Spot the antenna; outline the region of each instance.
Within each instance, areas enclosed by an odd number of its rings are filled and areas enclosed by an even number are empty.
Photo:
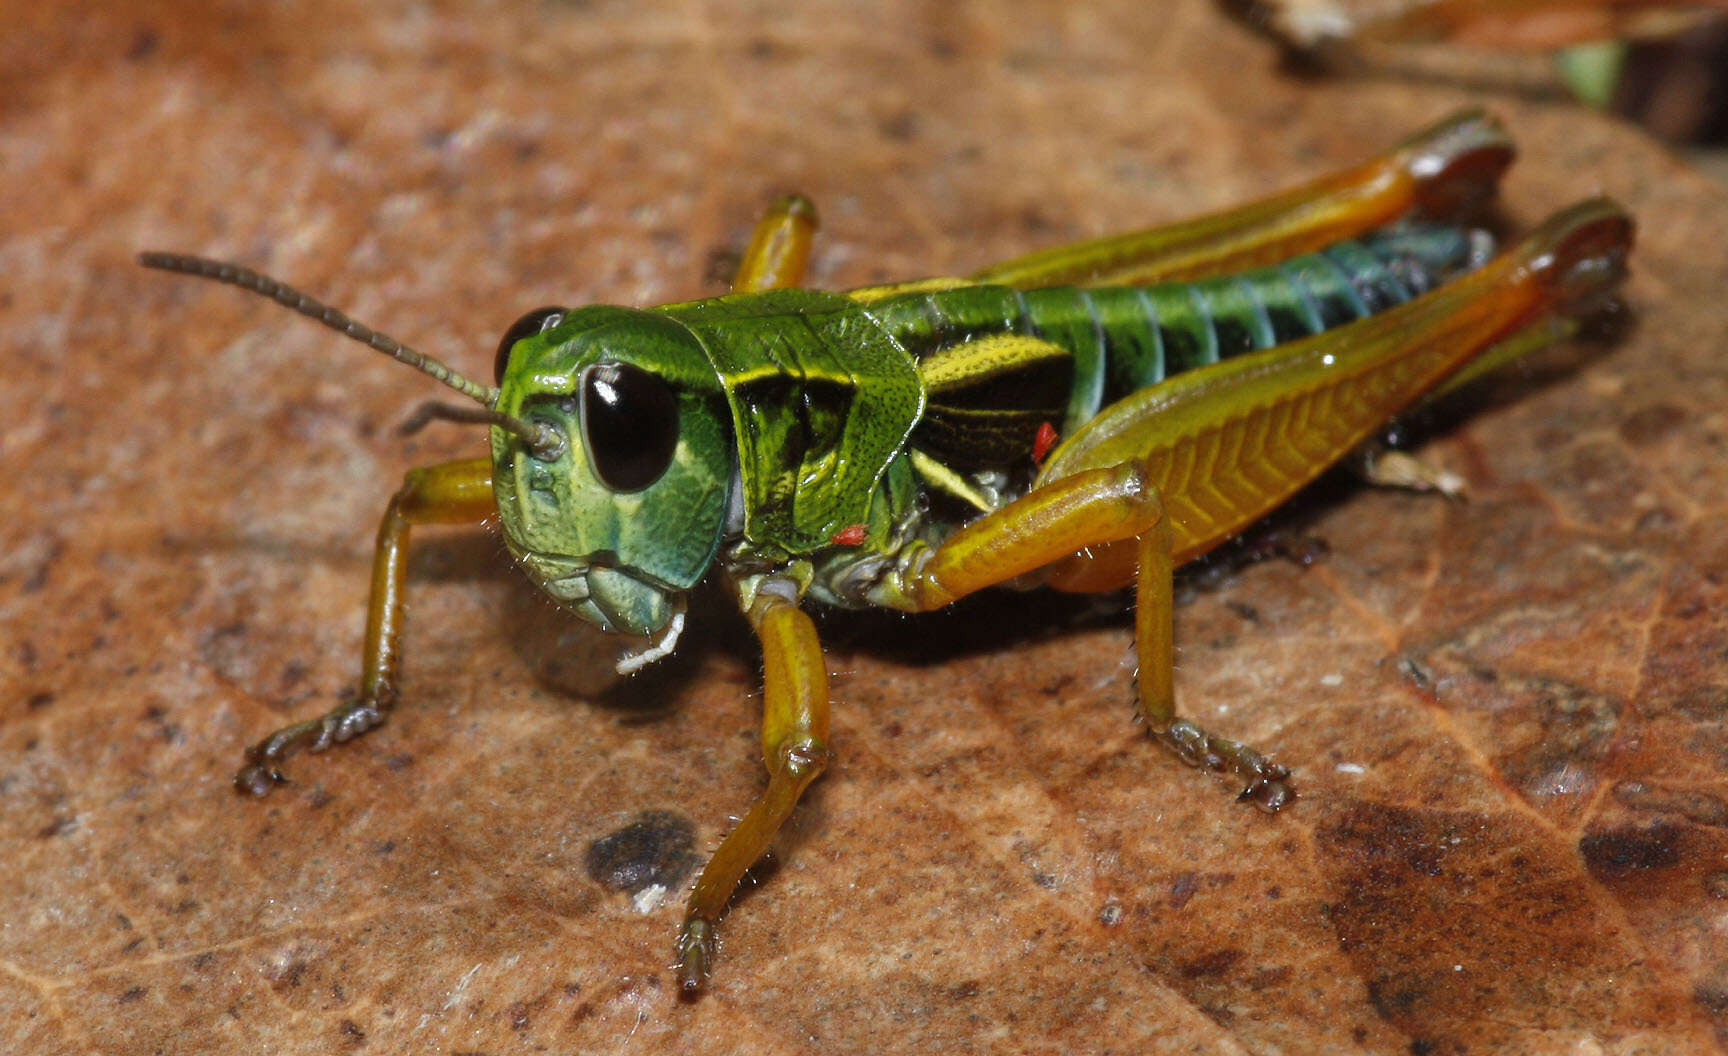
[[[342,312],[271,277],[236,264],[190,255],[160,252],[142,252],[137,262],[144,267],[213,280],[259,294],[419,371],[482,404],[485,409],[473,412],[463,420],[499,426],[522,439],[536,457],[551,459],[563,450],[563,439],[550,426],[513,417],[494,410],[500,390],[470,380],[436,358],[417,351],[354,320]]]

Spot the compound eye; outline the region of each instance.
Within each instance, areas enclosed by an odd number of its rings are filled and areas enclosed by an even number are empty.
[[[611,490],[622,493],[644,490],[660,478],[670,466],[678,439],[679,423],[676,397],[665,381],[650,372],[622,363],[599,363],[582,372],[580,414],[584,446],[597,477]]]
[[[561,322],[568,309],[562,307],[546,306],[530,311],[518,319],[504,334],[498,347],[495,360],[495,384],[501,384],[503,375],[508,365],[511,351],[518,342],[548,330]]]

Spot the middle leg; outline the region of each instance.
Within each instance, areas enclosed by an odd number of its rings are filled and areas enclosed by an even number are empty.
[[[1118,560],[1126,545],[1135,558],[1138,707],[1156,737],[1189,764],[1228,774],[1244,782],[1242,797],[1267,811],[1276,811],[1295,798],[1286,767],[1272,763],[1248,745],[1213,735],[1176,713],[1173,668],[1172,532],[1161,498],[1138,462],[1081,471],[1038,488],[1007,506],[968,525],[934,548],[914,545],[902,557],[895,568],[865,598],[883,606],[919,611],[938,608],[980,589],[1035,573],[1044,581],[1066,588],[1092,571],[1087,566],[1096,561]],[[1083,552],[1101,547],[1098,558]]]
[[[738,293],[795,287],[802,282],[817,225],[817,213],[809,199],[800,194],[789,194],[776,200],[757,224],[732,283],[732,292]]]
[[[1273,763],[1247,744],[1218,737],[1177,714],[1174,686],[1173,578],[1172,535],[1168,518],[1163,517],[1139,538],[1136,594],[1137,705],[1154,736],[1169,747],[1187,764],[1233,775],[1245,784],[1239,797],[1268,812],[1277,812],[1295,797],[1287,767]]]

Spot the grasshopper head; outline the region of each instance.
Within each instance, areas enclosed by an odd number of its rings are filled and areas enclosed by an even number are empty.
[[[649,312],[597,306],[575,310],[542,309],[524,316],[504,337],[498,355],[499,412],[553,429],[561,442],[536,449],[505,428],[492,428],[494,487],[506,544],[537,584],[566,607],[608,632],[669,636],[684,593],[700,579],[714,559],[725,524],[734,457],[726,407],[715,372],[694,335],[671,319]]]

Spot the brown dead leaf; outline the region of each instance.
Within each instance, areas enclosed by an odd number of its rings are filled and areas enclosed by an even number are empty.
[[[1305,798],[1268,818],[1163,755],[1130,724],[1127,622],[1038,596],[1003,595],[923,620],[828,618],[838,758],[729,922],[712,993],[680,1003],[666,971],[679,897],[642,913],[629,893],[643,878],[675,882],[757,790],[756,659],[735,617],[707,601],[679,659],[623,685],[601,675],[613,648],[539,600],[484,533],[426,531],[414,556],[405,706],[382,732],[293,768],[298,781],[262,803],[237,799],[227,784],[244,745],[287,719],[321,711],[355,678],[371,536],[386,496],[409,466],[479,451],[472,431],[389,432],[431,386],[253,298],[135,268],[141,247],[209,252],[258,264],[477,374],[517,313],[543,303],[654,303],[715,292],[711,275],[774,191],[802,188],[825,213],[815,279],[835,287],[972,268],[1031,249],[1231,204],[1357,158],[1472,99],[1433,87],[1332,88],[1280,79],[1274,53],[1204,3],[752,4],[198,4],[9,5],[0,73],[4,384],[0,391],[0,708],[0,1035],[26,1053],[381,1052],[1699,1052],[1728,1031],[1728,786],[1728,316],[1728,200],[1635,133],[1565,106],[1497,103],[1526,150],[1506,195],[1517,223],[1599,190],[1626,200],[1643,223],[1626,339],[1470,401],[1427,452],[1469,479],[1469,503],[1335,486],[1309,505],[1333,556],[1310,572],[1277,562],[1250,567],[1179,612],[1180,690],[1188,712],[1293,764]]]
[[[1702,2],[1672,2],[1668,0],[1226,0],[1232,5],[1299,46],[1308,47],[1327,41],[1360,36],[1377,40],[1447,41],[1470,47],[1548,51],[1590,41],[1660,37],[1673,34],[1720,14],[1722,5],[1714,0]]]

